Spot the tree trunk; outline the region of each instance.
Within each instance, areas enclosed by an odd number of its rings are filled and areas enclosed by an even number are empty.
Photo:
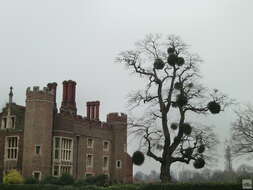
[[[161,167],[160,180],[161,178],[162,183],[167,183],[171,182],[172,178],[171,179],[170,170],[171,164],[172,163],[168,162],[164,161],[166,162],[162,162]]]

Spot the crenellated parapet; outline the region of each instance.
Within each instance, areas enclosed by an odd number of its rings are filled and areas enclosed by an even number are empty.
[[[127,115],[124,113],[120,113],[115,112],[107,114],[107,121],[108,123],[113,122],[122,122],[127,123]]]
[[[47,101],[54,102],[54,97],[55,99],[54,93],[51,89],[50,91],[48,87],[43,87],[41,90],[39,86],[35,86],[33,87],[28,87],[26,91],[26,100],[28,101],[35,100],[39,100],[37,101],[42,100]]]

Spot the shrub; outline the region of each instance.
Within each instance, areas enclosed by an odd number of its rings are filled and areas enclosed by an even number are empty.
[[[25,184],[38,184],[39,182],[37,179],[32,176],[25,179]]]
[[[7,175],[4,176],[3,181],[4,184],[20,184],[24,183],[24,179],[20,173],[16,170],[10,170]]]
[[[70,185],[74,184],[74,179],[71,175],[67,174],[64,174],[59,178],[58,183],[60,185]]]
[[[56,177],[51,176],[47,176],[40,182],[43,184],[55,184],[55,185],[59,184],[59,179]]]
[[[103,175],[91,176],[87,177],[83,179],[80,179],[76,181],[75,185],[80,186],[95,186],[93,185],[98,186],[108,186],[110,183],[108,177],[106,175],[102,174]]]

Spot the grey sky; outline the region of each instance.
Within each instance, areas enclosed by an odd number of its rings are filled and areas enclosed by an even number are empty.
[[[25,105],[25,91],[28,86],[43,86],[52,81],[58,82],[58,97],[57,101],[59,106],[61,101],[62,81],[68,79],[77,81],[77,104],[79,114],[84,114],[86,100],[101,100],[101,116],[103,121],[107,112],[127,112],[126,103],[126,96],[132,90],[141,87],[141,82],[127,71],[124,66],[115,64],[114,60],[119,52],[133,47],[134,42],[143,39],[145,35],[149,33],[174,34],[178,35],[191,46],[191,51],[199,54],[204,61],[201,70],[203,81],[209,88],[217,88],[234,98],[243,103],[251,102],[253,91],[250,87],[253,77],[251,73],[253,66],[251,65],[253,37],[252,12],[253,0],[182,0],[178,1],[164,0],[149,1],[145,0],[77,0],[73,1],[59,0],[44,0],[38,1],[30,0],[14,1],[0,0],[0,87],[0,105],[4,106],[8,99],[7,95],[11,84],[14,88],[14,100],[19,104]],[[221,138],[227,137],[229,133],[229,128],[234,116],[231,110],[217,116],[213,116],[203,119],[216,126],[216,130]],[[148,161],[144,166],[134,169],[148,171],[154,169],[158,170],[154,164]],[[131,148],[130,153],[135,149]]]

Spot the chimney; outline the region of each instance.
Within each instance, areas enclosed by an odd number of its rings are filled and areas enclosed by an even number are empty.
[[[63,84],[63,97],[62,101],[61,112],[66,112],[70,113],[74,115],[76,115],[77,110],[76,109],[75,94],[76,86],[76,82],[71,80],[67,81],[64,81]]]
[[[62,104],[66,104],[67,102],[67,94],[68,82],[67,81],[63,81],[63,95]]]
[[[99,121],[99,110],[100,102],[98,101],[90,101],[92,102],[87,102],[87,118],[90,120],[95,120]]]

